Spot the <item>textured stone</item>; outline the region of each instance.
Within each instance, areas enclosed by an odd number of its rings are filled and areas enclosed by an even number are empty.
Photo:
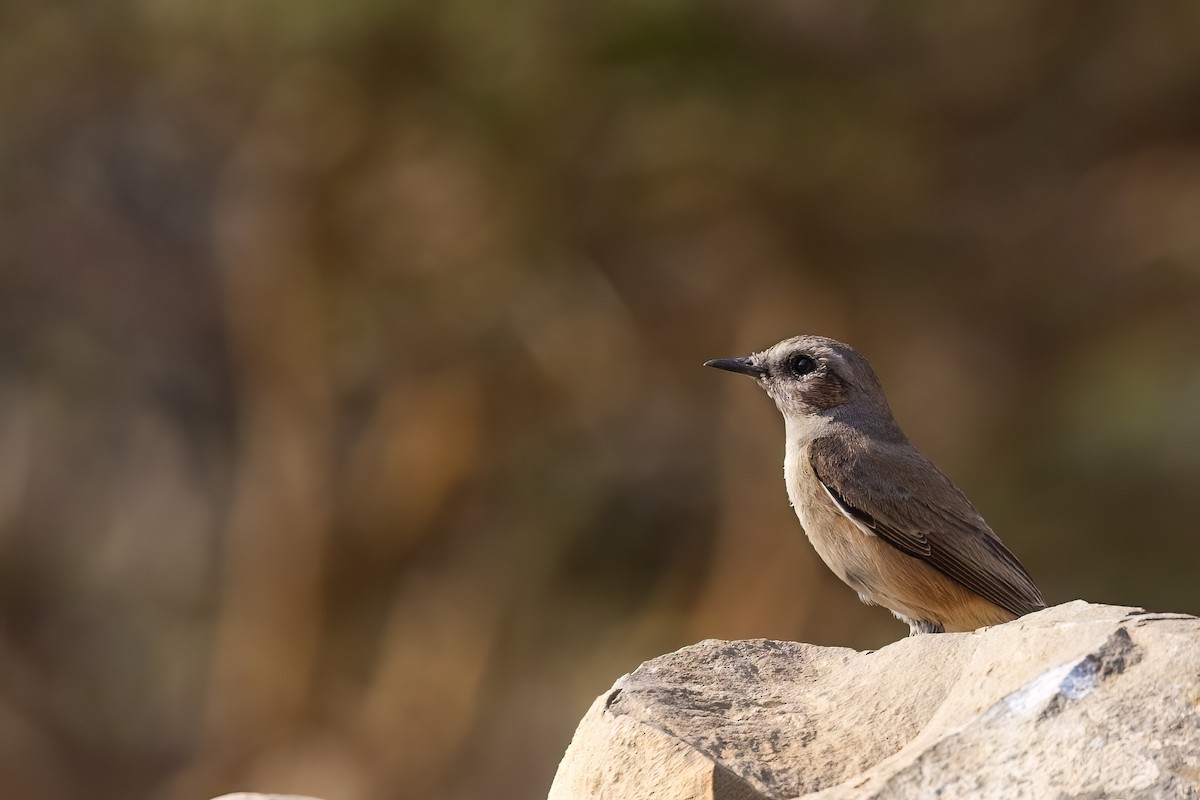
[[[673,798],[911,798],[935,796],[1005,798],[1200,797],[1200,619],[1076,601],[975,633],[917,636],[871,652],[771,641],[706,641],[647,662],[597,699],[580,724],[551,788],[550,800]]]

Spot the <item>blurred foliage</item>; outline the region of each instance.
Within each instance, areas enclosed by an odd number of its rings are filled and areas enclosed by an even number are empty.
[[[1200,7],[1188,4],[1054,3],[888,4],[866,0],[395,2],[16,2],[0,5],[0,403],[0,796],[192,799],[244,788],[345,799],[539,797],[589,700],[641,660],[700,638],[766,636],[874,648],[905,632],[881,610],[865,608],[816,561],[787,505],[780,475],[782,427],[768,400],[751,384],[698,368],[705,358],[741,354],[803,331],[850,340],[874,360],[908,434],[963,486],[1056,603],[1077,597],[1197,613],[1200,497]]]

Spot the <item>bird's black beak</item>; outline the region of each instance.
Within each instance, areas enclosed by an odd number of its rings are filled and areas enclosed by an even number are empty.
[[[757,379],[763,377],[766,373],[765,369],[753,363],[749,357],[740,357],[738,358],[731,358],[715,359],[705,362],[703,366],[715,368],[751,376]]]

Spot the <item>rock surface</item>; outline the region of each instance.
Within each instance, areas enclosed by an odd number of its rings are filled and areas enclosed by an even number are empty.
[[[664,800],[790,798],[845,800],[849,798],[1200,798],[1200,618],[1076,601],[975,633],[909,637],[872,653],[774,641],[706,641],[643,664],[595,701],[580,724],[550,790],[550,800],[660,798]]]

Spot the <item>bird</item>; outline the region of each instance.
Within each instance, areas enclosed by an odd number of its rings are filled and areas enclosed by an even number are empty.
[[[1030,575],[957,486],[908,440],[895,420],[881,382],[868,360],[851,346],[823,336],[797,335],[750,356],[709,360],[703,365],[753,377],[777,406],[785,422],[784,478],[788,497],[807,536],[823,562],[867,604],[884,606],[909,627],[911,635],[970,631],[1007,622],[1045,607],[1045,601]]]

